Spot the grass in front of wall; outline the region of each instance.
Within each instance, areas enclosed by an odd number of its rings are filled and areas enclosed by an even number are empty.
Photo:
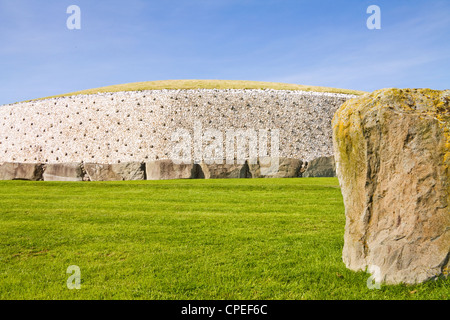
[[[173,180],[169,181],[77,182],[40,182],[0,181],[0,299],[449,299],[449,279],[412,286],[382,286],[380,290],[370,290],[367,286],[368,273],[347,270],[341,258],[345,220],[343,204],[337,178],[302,178],[290,179]],[[69,275],[65,272],[71,264],[81,267],[81,290],[68,290],[66,283]]]
[[[270,82],[235,80],[163,80],[159,81],[155,81],[139,82],[115,85],[85,90],[42,98],[42,99],[46,99],[58,97],[92,94],[112,92],[135,91],[153,90],[172,89],[176,90],[181,89],[264,89],[287,90],[313,91],[318,92],[322,92],[339,93],[359,95],[365,94],[366,92],[356,90],[342,89],[326,87],[312,86],[293,84]]]

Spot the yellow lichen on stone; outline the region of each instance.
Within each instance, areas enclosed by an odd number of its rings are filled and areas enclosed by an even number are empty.
[[[402,89],[391,88],[376,91],[347,101],[338,109],[333,118],[333,144],[337,171],[345,206],[346,221],[343,254],[343,259],[348,268],[356,271],[365,269],[370,265],[380,266],[382,276],[387,283],[418,283],[440,275],[442,265],[446,263],[450,245],[449,236],[446,231],[450,225],[450,105],[450,92],[427,89]]]

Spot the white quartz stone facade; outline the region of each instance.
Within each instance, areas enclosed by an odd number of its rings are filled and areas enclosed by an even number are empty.
[[[173,132],[181,128],[186,129],[193,133],[194,125],[201,123],[202,129],[217,129],[225,135],[227,129],[279,130],[279,156],[309,161],[319,157],[332,155],[332,139],[331,120],[335,111],[342,103],[355,96],[342,94],[279,90],[230,90],[199,89],[197,90],[156,90],[132,92],[102,93],[98,94],[46,99],[0,106],[0,162],[41,163],[60,163],[81,162],[110,164],[124,162],[145,162],[161,159],[169,159],[174,143],[171,139]]]

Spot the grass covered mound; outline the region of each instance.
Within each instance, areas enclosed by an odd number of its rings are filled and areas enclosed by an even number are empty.
[[[345,219],[343,202],[336,178],[305,178],[301,179],[253,179],[99,182],[85,183],[4,181],[0,182],[0,299],[445,299],[449,298],[449,280],[432,282],[414,286],[382,286],[380,290],[367,288],[368,273],[360,272],[356,273],[347,269],[341,259]],[[66,285],[69,275],[65,272],[70,265],[79,265],[81,272],[81,290],[69,290]]]
[[[43,98],[44,99],[58,97],[88,94],[93,94],[111,92],[134,91],[153,90],[172,89],[176,90],[181,89],[263,89],[286,90],[296,90],[305,91],[324,92],[350,94],[360,95],[366,93],[362,91],[324,87],[272,82],[251,81],[237,80],[163,80],[161,81],[157,81],[139,82],[101,87],[80,91]]]

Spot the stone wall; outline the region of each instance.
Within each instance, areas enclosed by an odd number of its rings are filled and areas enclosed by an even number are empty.
[[[308,171],[308,163],[300,160],[289,158],[278,158],[278,164],[276,168],[268,166],[258,158],[254,165],[248,160],[241,164],[230,164],[202,163],[178,164],[170,160],[158,160],[144,163],[138,162],[125,162],[112,164],[92,163],[53,163],[49,164],[33,163],[0,163],[0,180],[60,181],[111,181],[134,180],[159,180],[182,179],[217,179],[240,178],[284,178],[311,177],[334,177],[335,173],[333,164],[329,164],[332,157],[322,157],[311,162],[311,170]],[[322,165],[314,165],[315,161]]]
[[[196,90],[161,90],[134,92],[124,92],[76,96],[33,101],[0,106],[0,162],[53,164],[58,163],[90,163],[113,164],[124,162],[146,162],[170,158],[170,152],[173,148],[172,134],[179,129],[185,129],[192,133],[195,125],[200,124],[203,129],[215,129],[225,133],[226,129],[279,130],[279,148],[281,157],[310,161],[319,157],[332,155],[331,120],[334,113],[341,104],[354,96],[341,94],[278,90],[225,90],[200,89]]]

